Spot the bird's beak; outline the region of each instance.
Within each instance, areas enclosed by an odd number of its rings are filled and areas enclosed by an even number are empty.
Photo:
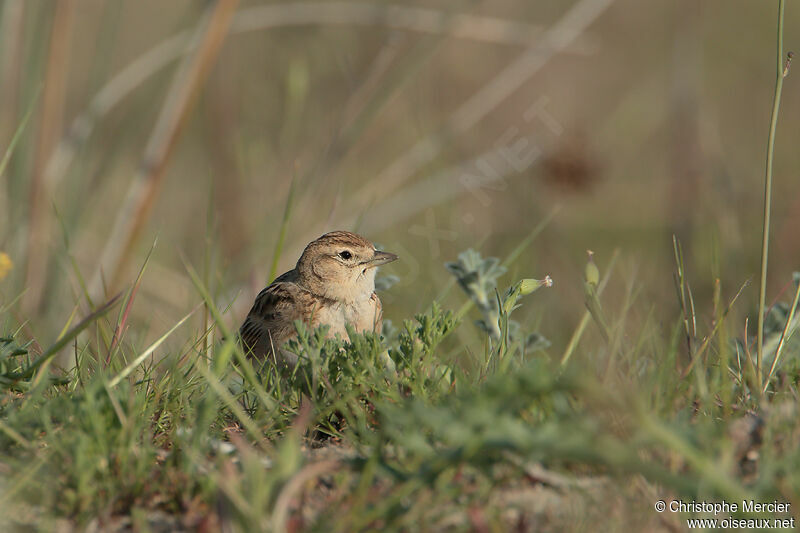
[[[376,267],[392,262],[398,259],[397,255],[392,253],[380,251],[376,251],[372,259],[371,259],[365,263],[368,268]]]

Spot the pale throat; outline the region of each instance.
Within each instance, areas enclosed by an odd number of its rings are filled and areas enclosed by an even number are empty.
[[[326,280],[322,285],[322,296],[334,301],[333,305],[321,308],[318,317],[321,323],[327,324],[331,327],[329,334],[333,336],[338,334],[346,338],[346,324],[351,324],[357,331],[374,330],[376,312],[375,303],[372,298],[374,291],[375,268],[371,268],[362,274],[360,269],[357,274],[348,271],[349,276],[344,276],[342,281]]]
[[[337,296],[336,300],[346,305],[357,305],[365,301],[369,300],[375,289],[374,281],[376,272],[376,268],[369,268],[363,274],[360,269],[357,275],[340,284],[336,288]]]
[[[319,282],[314,284],[317,293],[324,297],[335,301],[339,304],[345,306],[359,306],[364,303],[368,302],[375,290],[375,286],[374,282],[376,273],[376,268],[368,268],[362,274],[362,269],[359,268],[343,274],[339,280],[333,279],[319,280]]]

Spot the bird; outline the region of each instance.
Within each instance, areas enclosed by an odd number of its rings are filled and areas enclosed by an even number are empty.
[[[373,243],[358,234],[346,231],[332,231],[321,236],[307,245],[294,268],[278,277],[268,286],[260,292],[239,331],[239,338],[248,357],[263,361],[268,359],[278,367],[293,369],[297,364],[298,356],[281,347],[296,335],[295,320],[300,320],[313,329],[323,325],[329,326],[327,336],[349,339],[345,325],[349,324],[358,332],[372,332],[380,334],[382,330],[382,304],[375,290],[375,278],[377,267],[398,260],[397,254],[377,250]]]

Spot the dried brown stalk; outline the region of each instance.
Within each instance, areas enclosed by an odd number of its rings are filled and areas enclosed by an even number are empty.
[[[191,46],[195,52],[186,57],[174,77],[154,129],[146,146],[139,172],[134,177],[123,205],[118,215],[101,257],[100,265],[93,278],[91,285],[91,293],[96,296],[102,289],[102,278],[104,272],[112,287],[117,286],[130,253],[151,213],[166,174],[166,167],[197,95],[217,58],[239,0],[220,0],[208,8],[199,25]]]

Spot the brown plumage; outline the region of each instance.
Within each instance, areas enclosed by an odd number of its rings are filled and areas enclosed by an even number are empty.
[[[372,243],[359,235],[344,231],[335,231],[324,235],[307,245],[294,269],[281,275],[258,295],[252,308],[240,329],[240,337],[244,348],[252,357],[263,359],[269,356],[279,365],[295,366],[297,357],[281,348],[284,343],[296,335],[294,320],[301,320],[313,329],[323,324],[330,325],[328,336],[347,338],[345,324],[350,324],[358,331],[374,331],[380,333],[382,325],[382,305],[374,289],[376,267],[398,259],[395,254],[377,251]]]

